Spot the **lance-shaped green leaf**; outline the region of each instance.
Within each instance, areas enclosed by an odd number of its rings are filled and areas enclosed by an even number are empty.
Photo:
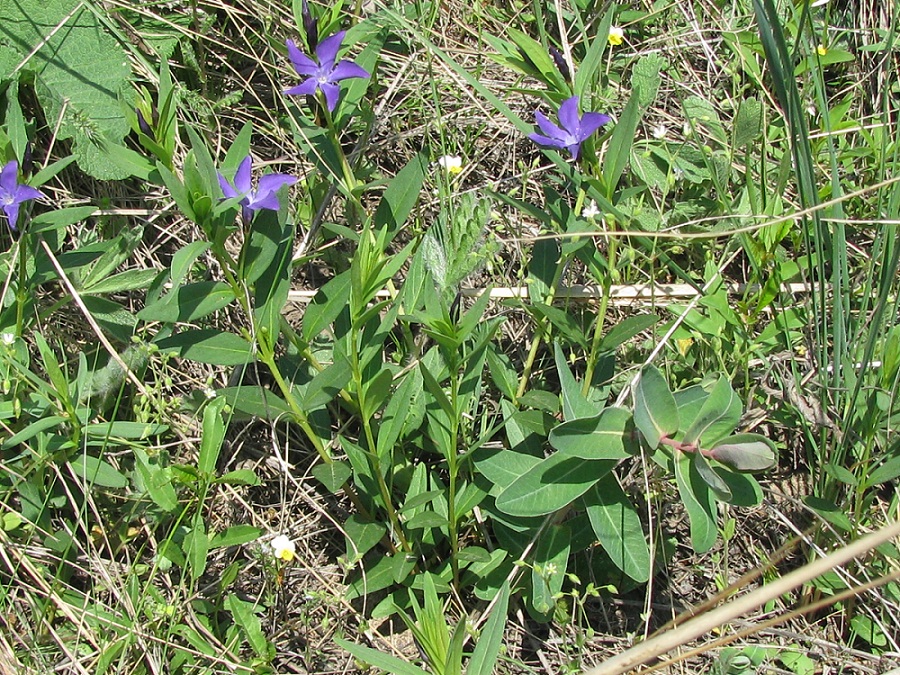
[[[681,498],[689,517],[692,548],[698,553],[704,553],[710,549],[715,542],[717,535],[715,519],[715,502],[709,487],[701,478],[693,464],[691,454],[677,451],[674,463],[676,480]]]
[[[644,437],[651,449],[656,449],[662,437],[670,437],[678,431],[680,422],[679,411],[674,397],[660,371],[652,365],[648,365],[642,371],[639,379],[633,390],[634,408],[634,423]]]
[[[613,469],[617,461],[601,460],[597,461],[585,460],[561,452],[557,452],[541,461],[518,478],[497,497],[495,504],[497,509],[504,513],[515,516],[539,516],[552,513],[566,506],[586,492],[594,483]]]
[[[684,444],[689,445],[696,443],[699,439],[704,447],[710,446],[733,431],[739,422],[742,410],[741,403],[726,377],[722,376],[714,385],[707,398],[696,417],[691,423],[682,440]]]
[[[160,340],[155,344],[162,353],[175,352],[179,357],[207,364],[227,366],[242,365],[252,361],[253,345],[243,338],[235,334],[214,329],[191,329]]]
[[[637,511],[622,489],[614,473],[610,473],[599,480],[585,495],[583,499],[591,526],[599,542],[614,564],[629,577],[640,583],[646,582],[650,577],[651,560],[650,553]]]
[[[559,425],[550,433],[549,440],[552,446],[566,455],[589,460],[616,460],[631,456],[631,435],[627,428],[631,419],[629,412],[622,408],[613,407],[604,409],[598,416],[576,419]]]
[[[563,349],[557,340],[554,344],[554,358],[560,382],[563,413],[564,419],[568,421],[578,418],[589,417],[597,413],[597,405],[588,401],[581,393],[581,387],[569,369]]]
[[[550,525],[543,534],[535,547],[531,577],[532,585],[532,595],[531,600],[533,608],[540,614],[547,614],[554,608],[556,595],[560,593],[565,576],[571,545],[571,533],[568,525]]]
[[[724,439],[715,445],[710,451],[710,455],[716,460],[737,471],[748,472],[762,471],[771,468],[776,462],[776,450],[774,444],[767,438],[757,434],[745,433],[731,436]]]

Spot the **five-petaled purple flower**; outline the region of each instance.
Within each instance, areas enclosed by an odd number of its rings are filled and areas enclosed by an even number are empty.
[[[539,110],[535,112],[536,122],[543,134],[532,133],[528,137],[539,145],[561,149],[566,148],[576,160],[579,155],[581,144],[603,125],[612,120],[609,116],[594,112],[587,112],[581,117],[578,112],[579,96],[573,96],[562,103],[559,109],[558,116],[561,127],[554,124]]]
[[[298,180],[293,176],[282,174],[268,174],[259,178],[257,190],[253,190],[251,181],[252,163],[251,155],[248,155],[240,164],[235,174],[233,183],[228,181],[222,174],[218,173],[219,184],[226,198],[232,198],[241,197],[242,217],[245,222],[249,222],[254,211],[264,209],[277,211],[280,206],[277,193],[281,186],[294,184]]]
[[[285,90],[286,95],[313,95],[319,89],[324,94],[328,111],[333,112],[338,102],[339,88],[336,83],[342,80],[352,78],[369,78],[369,73],[358,65],[348,60],[337,61],[337,56],[347,31],[341,31],[319,42],[315,49],[317,63],[301,52],[292,40],[286,41],[289,57],[296,72],[307,79],[300,84]]]
[[[16,231],[20,206],[23,202],[44,197],[40,191],[30,186],[18,183],[18,162],[12,159],[0,171],[0,207],[5,212],[10,230]]]

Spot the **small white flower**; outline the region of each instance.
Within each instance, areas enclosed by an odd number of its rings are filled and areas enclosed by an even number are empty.
[[[270,543],[275,557],[286,562],[292,561],[296,555],[296,547],[293,541],[285,535],[277,535]]]
[[[683,125],[682,131],[685,138],[690,138],[693,134],[693,129],[689,121],[685,121]]]
[[[624,31],[622,27],[616,26],[611,26],[609,30],[608,37],[608,41],[609,45],[613,46],[617,46],[623,44],[624,40]]]
[[[591,220],[600,214],[600,211],[595,200],[591,200],[589,204],[583,208],[581,216],[586,219]]]
[[[207,386],[203,388],[203,393],[205,397],[209,400],[215,399],[217,395],[216,391],[212,386]]]
[[[448,174],[455,175],[460,173],[464,170],[461,156],[446,155],[439,158],[436,163],[444,169]]]
[[[661,140],[667,136],[668,132],[668,128],[662,124],[654,126],[651,132],[654,139]]]
[[[5,332],[0,335],[0,339],[5,346],[12,346],[16,340],[16,336],[11,333]]]

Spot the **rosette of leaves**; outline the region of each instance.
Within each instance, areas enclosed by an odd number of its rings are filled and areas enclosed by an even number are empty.
[[[121,142],[130,129],[119,101],[120,96],[130,91],[131,70],[126,54],[114,38],[105,30],[97,16],[85,4],[75,0],[19,0],[15,2],[0,2],[0,90],[11,81],[32,85],[49,127],[58,128],[57,139],[72,141],[72,151],[80,168],[96,178],[107,180],[129,177],[130,173],[107,159],[106,149]]]
[[[634,422],[651,454],[652,460],[674,472],[680,495],[689,515],[692,546],[696,552],[705,552],[711,548],[717,538],[716,513],[716,500],[741,506],[755,505],[760,501],[761,491],[757,482],[749,473],[762,471],[772,467],[776,459],[774,444],[764,436],[751,433],[734,433],[740,421],[743,409],[741,401],[724,376],[720,376],[708,390],[697,385],[672,393],[661,373],[654,366],[646,366],[634,390]]]

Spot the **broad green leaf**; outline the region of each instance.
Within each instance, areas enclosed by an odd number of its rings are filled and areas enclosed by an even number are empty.
[[[564,91],[568,89],[546,48],[538,42],[525,33],[507,25],[505,33],[518,48],[520,55],[525,59],[527,64],[534,67],[541,78],[548,84],[554,86],[555,91]]]
[[[351,368],[346,358],[340,358],[317,374],[307,386],[300,405],[307,413],[323,406],[331,402],[349,382],[352,374]]]
[[[226,598],[224,603],[225,609],[231,613],[235,622],[241,629],[245,637],[258,657],[269,658],[269,644],[262,630],[260,618],[255,614],[256,604],[240,600],[234,593],[230,593]]]
[[[404,376],[402,381],[389,398],[386,406],[382,413],[378,431],[376,446],[378,456],[383,459],[387,457],[395,445],[409,432],[413,430],[420,424],[424,414],[424,399],[423,395],[424,385],[422,374],[418,369],[412,369]]]
[[[253,345],[245,339],[233,333],[210,329],[189,329],[157,341],[156,345],[162,353],[174,353],[181,358],[192,360],[201,363],[224,366],[244,365],[252,361]]]
[[[590,402],[582,395],[581,388],[569,368],[562,346],[556,341],[554,345],[554,359],[560,383],[563,413],[563,417],[567,422],[580,418],[588,418],[598,414],[598,406]]]
[[[54,415],[36,419],[21,430],[8,438],[0,446],[0,450],[8,450],[20,444],[27,442],[37,435],[45,431],[52,429],[61,424],[68,424],[69,418]]]
[[[552,288],[560,255],[560,248],[558,242],[554,239],[538,239],[532,249],[532,256],[528,266],[528,291],[531,302],[535,304],[544,303],[556,290]]]
[[[742,100],[734,121],[733,140],[732,144],[733,150],[738,150],[757,140],[761,134],[762,120],[762,106],[757,98],[751,97]]]
[[[767,470],[776,464],[776,450],[774,444],[767,438],[757,434],[745,433],[731,436],[717,442],[710,452],[711,456],[716,460],[737,471],[753,472]]]
[[[757,506],[761,503],[763,496],[762,490],[759,484],[752,475],[739,473],[720,467],[714,467],[714,470],[719,476],[728,486],[732,496],[729,503],[735,506],[750,508]]]
[[[246,385],[237,387],[230,387],[219,390],[218,394],[224,397],[228,403],[234,410],[236,414],[274,420],[282,416],[292,416],[293,412],[288,404],[274,393],[260,386]]]
[[[604,156],[603,167],[603,177],[609,191],[608,198],[615,189],[629,160],[636,131],[642,115],[641,104],[641,94],[634,90],[614,127]]]
[[[210,549],[235,546],[251,542],[257,540],[261,535],[261,530],[257,527],[249,525],[234,525],[212,536],[209,545]]]
[[[182,550],[186,558],[190,574],[192,579],[196,580],[201,577],[206,568],[209,548],[209,538],[206,532],[204,523],[202,519],[198,517],[194,520],[192,528],[185,537],[182,543]]]
[[[882,484],[900,476],[900,457],[887,458],[887,460],[876,468],[865,478],[864,485],[867,487]]]
[[[690,96],[683,101],[685,115],[691,122],[694,126],[705,128],[709,133],[711,137],[723,145],[727,143],[727,136],[716,109],[711,102],[699,96]]]
[[[207,316],[212,313],[227,306],[234,300],[234,295],[230,287],[225,282],[203,281],[182,286],[169,294],[142,309],[138,314],[138,318],[144,321],[156,321],[165,323],[192,322]]]
[[[0,2],[0,43],[18,56],[10,66],[18,66],[34,77],[34,91],[44,112],[44,119],[51,120],[55,138],[73,141],[72,151],[81,169],[93,177],[103,180],[127,178],[128,174],[104,158],[102,148],[107,142],[120,143],[130,129],[118,99],[129,89],[131,67],[123,49],[86,4],[75,0],[19,0],[12,2]],[[8,80],[12,72],[0,72],[0,80]]]
[[[170,279],[173,291],[178,288],[189,274],[196,260],[210,248],[210,243],[202,240],[188,243],[173,254],[170,270]]]
[[[645,439],[651,450],[656,450],[662,437],[672,437],[678,431],[680,423],[679,408],[662,374],[651,364],[642,369],[638,383],[633,387],[634,410],[634,423]]]
[[[168,425],[146,422],[113,421],[115,422],[92,423],[85,426],[83,431],[88,438],[112,438],[134,440],[144,440],[164,433],[169,429]]]
[[[315,478],[321,483],[333,494],[337,494],[352,475],[352,469],[346,462],[340,461],[318,464],[313,467],[311,471]]]
[[[423,152],[412,158],[390,182],[384,191],[380,202],[375,212],[374,223],[376,228],[387,227],[391,237],[407,222],[408,218],[418,199],[425,177],[427,166],[427,158]]]
[[[237,469],[228,472],[215,479],[212,483],[219,484],[249,486],[256,486],[260,485],[260,480],[253,469]]]
[[[423,670],[408,662],[391,655],[366,646],[358,645],[338,637],[334,639],[336,643],[363,663],[371,665],[385,672],[394,675],[430,675],[428,671]]]
[[[661,81],[660,72],[666,65],[666,60],[659,53],[651,53],[640,57],[633,67],[631,76],[632,88],[638,95],[638,100],[641,107],[646,108],[655,101]]]
[[[638,314],[640,315],[631,316],[618,323],[605,334],[600,344],[599,351],[612,351],[640,333],[653,327],[659,320],[659,316],[655,314]]]
[[[611,407],[605,409],[593,417],[576,419],[559,425],[550,433],[549,443],[562,454],[587,460],[618,460],[630,456],[633,445],[629,437],[628,427],[632,418],[630,413],[623,408]]]
[[[153,502],[166,511],[173,511],[178,505],[177,493],[172,485],[170,470],[155,463],[141,446],[136,446],[132,450],[135,458],[136,480],[136,487],[146,490]]]
[[[701,451],[692,452],[693,467],[700,477],[720,500],[730,502],[732,498],[732,494],[728,485],[710,465]]]
[[[83,454],[71,460],[69,465],[75,475],[85,480],[88,486],[97,486],[118,489],[127,487],[128,481],[126,477],[106,461],[87,454]]]
[[[359,560],[370,550],[379,543],[387,531],[384,523],[366,520],[362,516],[354,514],[345,521],[344,526],[348,564],[353,565]]]
[[[742,405],[726,377],[720,376],[700,410],[686,431],[682,440],[686,444],[694,444],[699,440],[704,447],[709,447],[732,432],[739,422],[742,410]],[[687,423],[686,419],[682,416],[682,424]]]
[[[520,476],[496,498],[495,506],[502,512],[514,516],[540,516],[552,513],[566,506],[586,492],[598,480],[614,468],[616,461],[594,460],[584,460],[559,451],[542,460]]]
[[[203,412],[202,425],[202,433],[198,463],[198,468],[201,473],[210,476],[214,475],[225,434],[226,424],[222,417],[222,412],[226,402],[225,398],[220,396],[208,403]]]
[[[557,594],[561,591],[566,574],[571,545],[571,532],[568,525],[552,524],[542,534],[534,550],[531,573],[532,589],[531,601],[534,609],[541,614],[547,614],[555,607]]]
[[[717,531],[715,517],[715,502],[708,486],[698,474],[693,464],[691,455],[677,450],[674,462],[676,480],[681,498],[689,516],[692,547],[697,554],[706,553],[713,545],[717,537]]]
[[[302,319],[302,336],[305,341],[310,342],[326,331],[329,327],[346,308],[349,304],[351,277],[350,272],[346,271],[332,279],[318,290],[311,304],[307,307]]]
[[[85,295],[81,298],[84,305],[103,330],[121,342],[126,344],[130,341],[137,323],[137,317],[119,303],[103,298],[89,295]]]
[[[622,489],[615,474],[611,472],[602,478],[587,492],[583,498],[591,525],[597,539],[612,561],[622,572],[635,581],[643,583],[649,579],[651,566],[651,557],[639,516],[636,509]]]

